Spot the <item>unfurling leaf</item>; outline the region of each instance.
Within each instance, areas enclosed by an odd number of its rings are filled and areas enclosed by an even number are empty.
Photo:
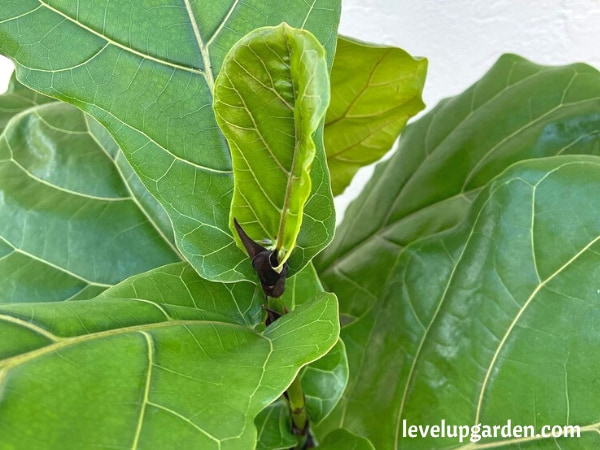
[[[326,115],[324,138],[328,164],[331,174],[333,195],[341,194],[348,185],[359,168],[376,161],[389,151],[398,135],[403,130],[408,119],[424,108],[424,104],[421,97],[427,69],[427,60],[423,58],[414,58],[406,52],[398,48],[368,44],[339,36],[331,76],[331,102]]]
[[[214,105],[217,121],[227,139],[231,149],[234,175],[234,191],[230,216],[230,226],[236,235],[234,223],[235,218],[250,238],[265,245],[269,250],[277,252],[277,271],[281,270],[289,258],[301,231],[304,215],[309,213],[304,209],[311,193],[310,169],[315,157],[324,159],[321,142],[315,142],[315,134],[324,116],[329,100],[329,81],[324,49],[311,33],[282,24],[276,27],[265,27],[252,32],[238,42],[226,57],[215,83],[215,98]],[[323,248],[331,237],[318,235],[305,237],[303,247]],[[328,185],[322,184],[314,195],[330,198],[331,194]],[[296,270],[309,262],[303,255],[299,257],[304,260]],[[244,248],[240,238],[236,236],[238,247]],[[309,229],[305,234],[313,235],[316,231]]]

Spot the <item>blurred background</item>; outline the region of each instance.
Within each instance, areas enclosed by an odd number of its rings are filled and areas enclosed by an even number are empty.
[[[342,13],[339,33],[365,41],[396,46],[404,49],[414,56],[423,56],[430,60],[424,95],[428,110],[443,98],[460,93],[484,74],[502,53],[516,53],[540,64],[564,64],[574,62],[585,62],[600,69],[600,0],[537,0],[526,2],[519,0],[497,0],[490,2],[475,0],[455,0],[451,1],[431,0],[342,0]],[[336,198],[339,222],[347,205],[359,192],[372,173],[372,166],[360,171],[344,194]],[[5,91],[12,69],[12,63],[0,56],[0,93]]]

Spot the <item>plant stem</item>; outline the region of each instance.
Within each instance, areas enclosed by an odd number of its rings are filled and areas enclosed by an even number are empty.
[[[304,450],[307,442],[309,425],[308,417],[306,409],[305,398],[301,385],[301,378],[299,374],[288,388],[287,392],[287,396],[290,408],[292,423],[292,431],[298,438],[298,445],[294,448],[297,450]]]
[[[309,432],[309,420],[306,408],[305,398],[301,384],[301,377],[299,373],[285,393],[289,405],[292,422],[292,432],[298,439],[298,443],[294,450],[303,450],[307,448],[312,448]],[[267,297],[267,326],[281,316],[289,312],[283,301],[277,298]]]

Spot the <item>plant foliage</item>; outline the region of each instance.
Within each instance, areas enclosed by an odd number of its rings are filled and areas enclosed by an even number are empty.
[[[0,106],[0,448],[163,448],[298,449],[308,440],[325,449],[530,447],[593,448],[599,445],[598,389],[600,226],[600,73],[583,64],[547,68],[508,54],[466,92],[441,102],[403,132],[392,158],[382,163],[349,209],[331,244],[334,219],[332,193],[342,192],[358,167],[380,158],[419,109],[426,62],[399,50],[339,39],[334,62],[339,1],[290,2],[247,0],[132,2],[9,1],[0,8],[0,51],[15,60],[16,75]],[[268,240],[290,260],[290,277],[280,303],[285,314],[266,326],[264,300],[250,261],[236,242],[230,216],[240,217],[254,241]],[[580,425],[581,439],[485,437],[477,443],[458,442],[457,438],[410,438],[403,435],[404,425],[438,425],[444,420],[451,425],[563,425]],[[291,390],[300,390],[310,427],[298,431]],[[331,104],[326,113],[328,69],[331,73]],[[287,170],[269,173],[278,160]]]

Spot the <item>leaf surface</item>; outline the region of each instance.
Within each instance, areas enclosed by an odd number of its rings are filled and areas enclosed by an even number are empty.
[[[242,449],[254,447],[257,435],[253,422],[258,412],[282,394],[302,366],[322,356],[336,343],[339,329],[336,298],[331,294],[322,294],[281,319],[260,334],[248,326],[249,316],[245,312],[261,307],[253,301],[254,284],[223,285],[210,291],[198,288],[186,295],[182,287],[195,283],[209,285],[181,262],[126,281],[96,299],[68,302],[25,305],[7,305],[0,307],[0,335],[4,336],[0,350],[0,427],[3,445],[25,448],[88,448],[100,446],[136,448],[201,448]],[[135,297],[115,297],[134,291]],[[219,304],[218,316],[214,312],[214,304]]]
[[[349,321],[363,314],[381,293],[390,269],[402,248],[417,239],[455,226],[464,220],[474,199],[488,182],[512,164],[520,160],[564,154],[600,154],[599,108],[600,76],[597,70],[582,64],[556,67],[540,66],[514,55],[504,55],[483,78],[459,96],[444,100],[431,111],[406,129],[400,140],[399,147],[391,159],[378,165],[373,176],[359,197],[350,206],[332,244],[318,258],[315,265],[324,284],[338,295],[344,320]]]
[[[340,339],[328,354],[306,366],[301,373],[302,380],[301,385],[305,396],[307,412],[309,417],[311,431],[318,440],[321,436],[316,426],[327,417],[340,400],[346,387],[349,375],[348,370],[348,362],[344,344]],[[296,438],[291,433],[291,420],[288,402],[281,399],[272,404],[259,415],[256,424],[260,431],[258,448],[291,448],[290,441],[296,442]],[[308,264],[305,268],[290,279],[284,295],[280,299],[288,310],[293,310],[301,306],[314,297],[324,292],[321,284],[312,264]]]
[[[345,324],[341,334],[347,349],[351,376],[343,400],[320,427],[321,433],[341,427],[371,440],[375,448],[457,448],[459,439],[410,439],[403,436],[404,421],[409,425],[467,424],[505,425],[510,418],[513,424],[533,425],[539,433],[543,425],[582,425],[582,438],[557,440],[563,449],[598,446],[598,422],[593,389],[597,347],[596,318],[600,313],[596,292],[598,241],[600,235],[597,199],[600,144],[599,72],[587,66],[542,67],[510,55],[503,57],[485,77],[462,95],[444,101],[404,133],[397,156],[379,166],[364,193],[354,204],[337,242],[333,253],[324,255],[323,280],[339,295]],[[509,440],[504,443],[542,449],[554,443],[547,439],[528,439],[519,443]],[[463,445],[467,448],[503,445],[489,440]],[[351,241],[357,247],[339,253]]]
[[[331,103],[327,111],[324,134],[324,138],[328,164],[331,174],[333,195],[339,195],[344,191],[359,168],[374,162],[381,158],[390,149],[405,125],[408,119],[424,108],[424,104],[421,97],[427,68],[427,60],[422,58],[414,58],[399,48],[363,43],[350,38],[339,36],[331,76]]]
[[[295,27],[310,30],[325,47],[331,65],[340,9],[340,1],[320,0],[282,4],[279,0],[232,0],[215,2],[162,0],[151,9],[144,3],[121,0],[105,3],[25,0],[4,2],[0,15],[0,52],[14,59],[18,80],[38,91],[74,104],[94,117],[107,128],[144,184],[166,210],[172,222],[178,248],[204,278],[222,281],[254,280],[252,268],[243,252],[237,248],[228,225],[233,184],[229,149],[217,126],[211,105],[214,81],[226,54],[235,42],[255,28],[286,22]],[[320,170],[313,166],[313,187],[319,187],[328,177],[323,160]],[[325,207],[325,203],[316,196],[314,201]]]
[[[340,339],[327,355],[312,363],[305,368],[302,374],[302,387],[306,400],[306,406],[312,427],[317,425],[330,414],[341,398],[346,387],[349,375],[348,370],[348,364],[344,342]]]
[[[343,329],[342,336],[347,345],[352,376],[346,395],[331,418],[330,427],[341,426],[370,439],[377,448],[457,448],[458,438],[410,438],[403,435],[404,421],[409,425],[464,424],[505,425],[510,418],[513,424],[533,425],[539,434],[543,425],[581,425],[582,439],[557,439],[560,448],[592,448],[598,444],[600,418],[596,406],[600,397],[594,386],[597,378],[600,342],[596,324],[600,317],[600,304],[597,286],[600,263],[600,203],[596,194],[600,188],[600,157],[580,155],[531,160],[516,164],[490,183],[477,199],[467,219],[460,227],[412,243],[398,256],[381,300],[359,319]],[[518,441],[500,437],[481,440],[464,448],[478,448],[490,443],[529,445],[533,448],[547,448],[555,439],[535,437]],[[366,400],[370,405],[369,414],[363,414]]]
[[[282,397],[263,410],[257,417],[255,423],[258,430],[258,436],[256,450],[288,450],[296,446],[298,441],[291,431],[292,425],[289,409],[289,404]]]
[[[229,284],[211,282],[200,277],[188,263],[182,262],[164,266],[145,273],[139,274],[107,290],[96,298],[101,299],[108,299],[131,298],[160,304],[163,309],[170,315],[175,315],[177,310],[193,309],[202,312],[204,320],[211,320],[235,323],[253,328],[260,324],[263,314],[262,297],[252,282],[241,282]],[[170,307],[175,311],[170,313]]]
[[[315,142],[314,135],[325,114],[329,100],[329,81],[324,49],[311,33],[282,25],[257,29],[240,40],[230,51],[216,80],[214,106],[217,122],[227,139],[232,153],[234,189],[230,215],[230,228],[234,234],[239,248],[245,249],[233,226],[235,218],[251,239],[278,253],[279,268],[290,258],[290,273],[300,270],[333,239],[333,202],[327,177],[312,192],[322,200],[305,205],[311,193],[311,168],[318,152],[320,162],[325,159],[322,141]],[[305,220],[309,222],[304,226],[309,233],[300,234],[301,225]],[[300,251],[293,253],[297,240]]]
[[[164,212],[141,185],[115,144],[99,124],[72,106],[36,94],[20,85],[13,79],[8,92],[0,97],[0,122],[5,123],[0,139],[0,303],[56,301],[77,298],[89,298],[130,276],[181,259],[170,238],[170,226]]]

